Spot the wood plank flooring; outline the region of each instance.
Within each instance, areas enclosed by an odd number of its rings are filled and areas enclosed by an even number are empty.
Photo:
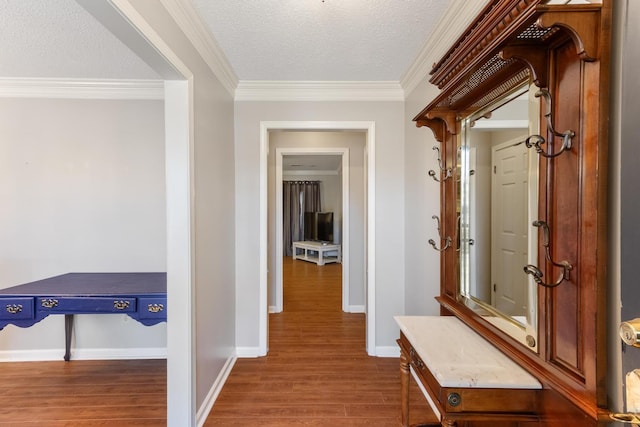
[[[118,426],[146,427],[166,425],[166,360],[73,361],[61,362],[40,362],[0,363],[0,426],[24,427],[33,426],[60,427]]]
[[[284,258],[284,312],[269,316],[269,351],[267,357],[252,359],[238,359],[204,426],[243,426],[258,425],[263,427],[290,426],[358,426],[381,427],[400,425],[400,400],[399,359],[368,357],[365,348],[365,315],[341,312],[341,264],[316,265],[308,262]],[[416,385],[412,384],[411,422],[436,421]]]
[[[327,427],[362,426],[375,427],[398,426],[400,406],[399,359],[368,357],[365,350],[365,314],[350,314],[341,312],[341,264],[318,265],[285,257],[284,312],[269,315],[269,356],[253,359],[238,359],[204,426],[245,426],[258,425],[264,427],[310,426]],[[58,427],[120,426],[142,427],[166,425],[166,362],[161,360],[99,361],[73,361],[0,363],[0,426],[25,427],[35,426]],[[417,387],[412,383],[411,423],[435,420]]]

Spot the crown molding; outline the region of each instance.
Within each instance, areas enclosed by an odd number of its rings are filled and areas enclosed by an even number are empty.
[[[404,92],[399,82],[387,81],[372,82],[368,81],[359,82],[355,81],[241,81],[235,91],[235,101],[404,101]]]
[[[0,97],[5,98],[55,98],[78,99],[115,99],[148,100],[164,100],[164,82],[160,80],[100,80],[66,79],[16,78],[0,78]]]
[[[469,24],[487,4],[489,0],[481,1],[454,0],[451,4],[414,61],[404,74],[400,81],[401,86],[407,95],[411,93],[417,86],[425,81],[428,77],[434,64],[444,55],[449,47],[455,43],[458,38]]]
[[[198,14],[189,0],[161,0],[161,2],[211,70],[228,92],[233,96],[238,84],[238,79],[232,67],[223,51]]]

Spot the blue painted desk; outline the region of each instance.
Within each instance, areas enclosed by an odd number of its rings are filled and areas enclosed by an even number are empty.
[[[3,289],[0,289],[0,331],[9,323],[21,327],[29,327],[52,314],[65,314],[65,351],[64,360],[70,360],[70,346],[73,327],[73,315],[78,314],[104,314],[123,313],[145,325],[150,326],[167,320],[166,273],[70,273]]]

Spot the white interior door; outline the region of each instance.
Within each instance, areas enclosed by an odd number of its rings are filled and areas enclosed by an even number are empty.
[[[492,213],[493,217],[491,253],[492,305],[503,313],[513,316],[526,316],[526,301],[527,277],[523,272],[523,268],[528,262],[527,254],[528,182],[528,150],[524,144],[507,143],[492,148]]]

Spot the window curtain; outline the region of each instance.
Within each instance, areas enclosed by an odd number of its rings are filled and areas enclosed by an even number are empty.
[[[320,181],[283,181],[283,256],[292,256],[292,242],[304,240],[304,212],[321,212]]]

